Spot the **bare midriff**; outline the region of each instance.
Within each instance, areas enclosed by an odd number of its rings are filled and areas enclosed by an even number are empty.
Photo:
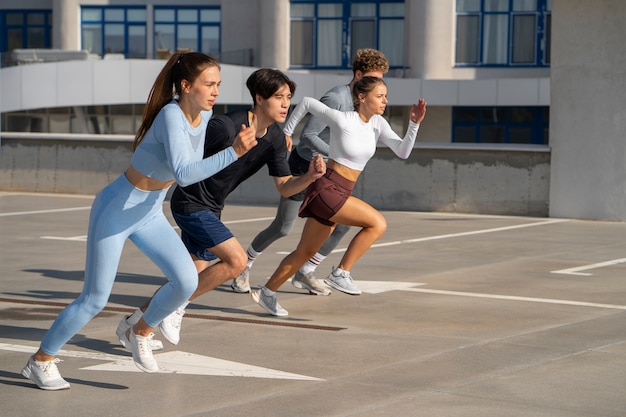
[[[331,169],[343,177],[353,182],[357,180],[362,171],[352,169],[333,160],[329,159],[327,163],[327,169]]]
[[[151,178],[137,171],[132,165],[126,170],[125,175],[131,184],[135,187],[141,190],[146,191],[151,191],[162,190],[168,188],[176,182],[174,180],[168,181],[163,181]]]

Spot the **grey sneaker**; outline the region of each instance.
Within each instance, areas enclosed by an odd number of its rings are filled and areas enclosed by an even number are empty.
[[[251,288],[249,284],[249,274],[250,270],[247,266],[242,273],[232,281],[231,287],[234,292],[241,293],[247,293],[251,291]]]
[[[340,273],[337,272],[337,268],[333,267],[332,271],[324,281],[328,285],[338,290],[351,295],[361,295],[361,290],[353,284],[354,282],[349,272],[348,271],[344,271]]]
[[[132,328],[129,331],[129,348],[131,351],[133,360],[136,366],[141,370],[145,372],[152,373],[158,372],[159,368],[150,348],[150,342],[154,336],[153,332],[148,336],[141,336],[135,334]]]
[[[118,338],[120,343],[123,347],[128,348],[129,344],[129,341],[125,333],[136,323],[129,323],[128,319],[130,315],[122,318],[116,330],[116,334]],[[151,349],[154,351],[161,350],[164,348],[163,343],[159,340],[152,339],[150,342]]]
[[[61,390],[70,388],[70,384],[62,378],[56,365],[58,363],[62,361],[60,359],[56,358],[51,361],[36,362],[31,355],[25,367],[22,369],[21,374],[35,383],[40,389],[47,390]]]
[[[269,314],[276,316],[287,316],[288,313],[277,301],[276,295],[269,296],[264,293],[263,289],[258,289],[260,290],[251,291],[251,296],[253,300],[266,310]]]
[[[181,308],[178,308],[164,319],[162,321],[159,325],[159,327],[163,336],[167,340],[174,345],[178,344],[180,340],[180,333],[182,324],[182,320],[185,313],[185,310]]]
[[[298,271],[292,279],[291,282],[294,287],[301,289],[305,289],[309,291],[313,295],[321,295],[326,296],[331,294],[331,290],[319,280],[314,277],[312,273],[304,274]]]

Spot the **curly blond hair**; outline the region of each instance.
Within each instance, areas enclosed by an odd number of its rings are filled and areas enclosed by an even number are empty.
[[[384,74],[388,72],[389,68],[389,64],[385,55],[381,52],[375,49],[369,48],[358,49],[352,61],[353,74],[358,70],[364,73],[375,71],[379,71]]]

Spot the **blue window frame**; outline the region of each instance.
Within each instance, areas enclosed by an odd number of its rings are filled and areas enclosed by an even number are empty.
[[[32,48],[51,48],[51,26],[52,12],[48,9],[30,9],[28,10],[0,10],[0,52],[2,55],[2,66],[11,61],[10,52],[15,49]]]
[[[548,144],[549,114],[549,107],[543,107],[534,106],[532,107],[453,107],[453,117],[452,142],[463,143],[505,143],[528,144]]]
[[[81,35],[82,49],[86,49],[93,53],[102,56],[109,53],[122,54],[128,58],[147,58],[146,8],[142,6],[81,6]]]
[[[456,49],[455,60],[456,66],[515,66],[538,67],[550,65],[550,45],[552,0],[456,0]]]
[[[154,6],[154,43],[157,54],[161,51],[173,52],[179,50],[189,50],[202,52],[215,55],[219,54],[221,50],[221,7]]]
[[[403,67],[404,37],[404,0],[291,0],[291,25],[290,58],[292,68],[341,69],[351,69],[351,60],[357,49],[368,47],[380,50],[388,57],[391,68]]]

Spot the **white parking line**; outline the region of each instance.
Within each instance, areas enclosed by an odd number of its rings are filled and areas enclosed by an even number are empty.
[[[551,271],[551,273],[558,274],[564,274],[584,276],[591,276],[591,273],[584,273],[579,271],[581,271],[619,264],[626,263],[626,258],[620,258],[620,259],[585,265],[577,267],[560,270],[555,271]]]
[[[91,206],[87,206],[83,207],[79,207],[60,209],[39,210],[31,211],[14,212],[4,213],[0,213],[0,217],[15,216],[35,214],[45,214],[63,212],[87,210],[91,209]]]
[[[524,228],[547,225],[557,223],[569,221],[569,219],[554,219],[550,220],[544,221],[494,228],[477,230],[473,231],[456,233],[452,234],[438,235],[420,238],[410,239],[380,243],[372,245],[371,248],[383,247],[413,243],[417,243],[427,241],[460,237],[505,231]],[[332,253],[338,253],[345,252],[348,248],[340,248],[332,251]],[[280,254],[288,254],[288,252],[277,252]]]

